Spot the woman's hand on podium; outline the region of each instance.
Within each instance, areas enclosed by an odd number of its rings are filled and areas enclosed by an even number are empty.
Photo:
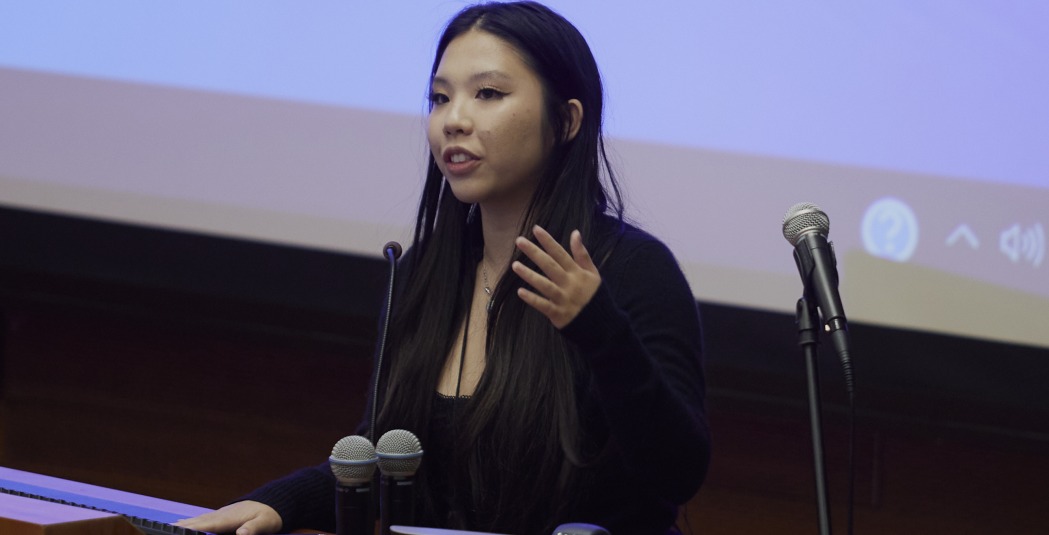
[[[279,514],[271,507],[262,503],[248,500],[230,504],[212,512],[195,517],[178,521],[174,525],[195,530],[216,533],[229,533],[234,532],[238,535],[263,535],[275,533],[282,528],[282,520]]]

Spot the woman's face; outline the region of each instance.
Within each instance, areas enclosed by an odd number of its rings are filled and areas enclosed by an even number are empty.
[[[442,56],[432,83],[428,136],[432,154],[457,199],[466,203],[479,203],[488,210],[523,210],[532,197],[551,144],[544,109],[543,89],[540,80],[508,43],[486,32],[472,29],[451,41]]]

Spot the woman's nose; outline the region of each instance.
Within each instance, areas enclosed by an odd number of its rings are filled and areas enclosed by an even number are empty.
[[[446,135],[457,135],[468,134],[472,132],[472,121],[464,103],[454,100],[447,103],[444,124],[444,131]]]

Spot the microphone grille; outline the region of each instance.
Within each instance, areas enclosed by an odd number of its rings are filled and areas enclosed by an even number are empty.
[[[358,484],[370,481],[375,470],[377,458],[375,449],[370,441],[362,436],[355,435],[342,438],[335,445],[329,458],[329,464],[335,476],[342,484]]]
[[[829,232],[830,227],[829,218],[818,206],[812,203],[802,202],[790,207],[783,218],[782,229],[783,235],[791,245],[796,245],[799,237],[807,232],[816,231],[826,236]]]
[[[413,476],[420,466],[423,452],[421,445],[417,437],[411,432],[400,429],[395,429],[387,432],[378,440],[377,447],[378,467],[383,475],[403,477]]]

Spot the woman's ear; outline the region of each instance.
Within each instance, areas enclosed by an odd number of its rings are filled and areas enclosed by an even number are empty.
[[[562,111],[565,121],[565,130],[563,134],[563,142],[568,142],[574,139],[580,129],[584,111],[581,102],[577,99],[569,99],[562,107]]]

